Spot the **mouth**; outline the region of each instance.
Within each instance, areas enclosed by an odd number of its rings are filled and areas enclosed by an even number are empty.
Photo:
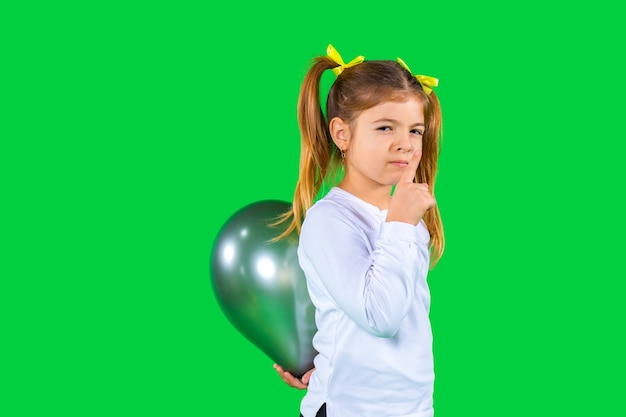
[[[408,166],[408,161],[400,160],[394,160],[396,161],[391,161],[390,163],[395,166],[403,168],[407,166]]]

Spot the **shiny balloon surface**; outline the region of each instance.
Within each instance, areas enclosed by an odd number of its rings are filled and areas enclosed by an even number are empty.
[[[313,367],[314,350],[312,346],[312,339],[315,332],[314,309],[308,294],[304,275],[299,265],[297,255],[298,238],[296,233],[277,241],[271,241],[285,229],[286,225],[272,226],[279,215],[290,209],[290,203],[277,200],[264,200],[243,207],[229,218],[218,233],[211,256],[211,277],[218,302],[225,315],[237,330],[278,364],[298,377]]]

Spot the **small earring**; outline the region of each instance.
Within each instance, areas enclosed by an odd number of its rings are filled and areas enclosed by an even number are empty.
[[[342,164],[345,159],[345,152],[342,148],[341,152]]]

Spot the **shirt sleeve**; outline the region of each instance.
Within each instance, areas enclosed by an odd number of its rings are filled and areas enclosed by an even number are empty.
[[[308,213],[300,237],[299,255],[301,265],[311,284],[322,286],[338,308],[343,311],[364,330],[378,337],[394,337],[414,300],[416,281],[421,272],[427,271],[429,259],[428,244],[419,243],[414,225],[398,222],[386,222],[382,224],[379,234],[372,247],[366,232],[358,228],[350,217],[337,211],[320,211]]]

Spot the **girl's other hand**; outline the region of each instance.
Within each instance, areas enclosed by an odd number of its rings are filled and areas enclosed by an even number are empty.
[[[308,371],[299,379],[294,376],[289,372],[283,370],[281,366],[277,364],[274,364],[274,368],[277,372],[283,381],[288,385],[294,388],[300,389],[302,390],[307,388],[308,386],[311,375],[315,369],[315,368]]]

